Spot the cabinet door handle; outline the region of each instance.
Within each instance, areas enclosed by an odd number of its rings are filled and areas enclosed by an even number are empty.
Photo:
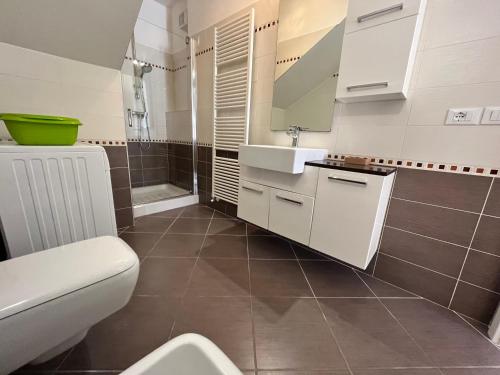
[[[382,16],[387,14],[390,13],[403,10],[403,3],[400,3],[395,5],[365,14],[358,17],[357,18],[357,23],[361,23],[369,19]]]
[[[374,83],[370,83],[366,84],[354,85],[348,86],[346,87],[347,91],[360,90],[369,88],[380,87],[388,87],[388,82],[378,82]]]
[[[276,198],[284,201],[298,205],[303,205],[303,202],[296,200],[295,200],[285,197],[278,195],[276,195]]]
[[[367,182],[363,181],[354,180],[342,178],[341,177],[329,176],[328,179],[332,181],[336,181],[345,182],[366,186],[367,184]]]
[[[243,189],[249,191],[259,194],[262,194],[263,192],[263,190],[260,190],[258,189],[245,186],[242,186]]]

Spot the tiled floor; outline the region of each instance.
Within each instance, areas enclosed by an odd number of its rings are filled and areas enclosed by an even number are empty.
[[[82,374],[89,371],[93,374],[119,372],[171,338],[186,332],[198,332],[210,338],[246,373],[264,375],[334,374],[339,375],[500,375],[500,351],[465,320],[452,312],[400,289],[361,273],[259,229],[202,206],[191,206],[138,219],[135,226],[121,233],[121,237],[133,247],[141,259],[140,277],[133,297],[125,308],[91,329],[85,340],[73,349],[41,367],[26,367],[23,371]]]

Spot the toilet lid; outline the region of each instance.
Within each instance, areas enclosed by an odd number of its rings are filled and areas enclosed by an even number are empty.
[[[5,261],[0,263],[0,320],[64,295],[117,275],[131,268],[139,262],[137,256],[129,246],[119,238],[110,236],[103,236],[54,248]]]

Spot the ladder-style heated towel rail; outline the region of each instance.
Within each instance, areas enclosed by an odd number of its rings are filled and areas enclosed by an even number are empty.
[[[239,169],[238,160],[233,157],[238,150],[239,144],[248,144],[248,133],[250,110],[254,29],[254,10],[252,9],[246,13],[223,24],[215,27],[214,58],[214,91],[213,95],[214,105],[213,165],[212,186],[212,198],[221,199],[231,203],[238,204]]]

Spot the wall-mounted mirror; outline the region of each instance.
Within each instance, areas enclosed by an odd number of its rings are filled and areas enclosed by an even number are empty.
[[[347,11],[347,0],[280,0],[279,21],[275,75],[271,128],[273,130],[287,130],[290,125],[297,125],[305,128],[309,131],[330,131],[332,123],[336,86],[344,31],[344,22]]]

